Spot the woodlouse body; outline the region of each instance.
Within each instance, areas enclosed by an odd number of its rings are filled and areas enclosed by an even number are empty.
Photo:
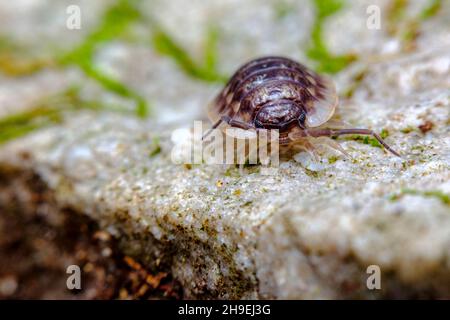
[[[230,126],[245,129],[279,129],[280,144],[284,145],[293,144],[301,144],[307,148],[314,149],[310,142],[315,138],[335,136],[346,134],[359,134],[372,135],[388,150],[397,155],[376,133],[367,129],[336,129],[324,127],[333,115],[338,104],[338,98],[333,82],[327,78],[313,72],[306,67],[290,59],[282,57],[264,57],[250,61],[237,70],[220,94],[214,100],[210,105],[208,113],[214,129],[224,122]],[[329,145],[342,151],[335,141],[321,139]]]

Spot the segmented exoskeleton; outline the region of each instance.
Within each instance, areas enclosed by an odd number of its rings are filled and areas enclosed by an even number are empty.
[[[334,114],[338,103],[338,98],[334,84],[330,79],[315,73],[299,63],[285,57],[264,57],[250,61],[237,70],[225,87],[209,106],[208,115],[213,124],[212,129],[216,128],[222,123],[243,129],[279,129],[279,141],[281,145],[301,144],[307,149],[314,149],[314,141],[326,144],[345,153],[335,140],[321,138],[350,134],[370,135],[377,139],[385,148],[395,155],[400,155],[389,147],[378,134],[368,129],[344,128],[337,128],[327,124]]]

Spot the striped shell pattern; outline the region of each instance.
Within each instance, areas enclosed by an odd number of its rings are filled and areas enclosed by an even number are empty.
[[[320,126],[329,120],[333,115],[338,102],[335,86],[332,81],[311,71],[306,67],[290,59],[282,57],[263,57],[249,62],[239,68],[222,91],[209,106],[209,118],[214,123],[224,115],[242,122],[252,124],[256,114],[260,108],[268,103],[290,100],[301,106],[306,112],[305,126],[310,128]]]

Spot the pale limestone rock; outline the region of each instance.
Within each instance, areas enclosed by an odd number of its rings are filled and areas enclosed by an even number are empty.
[[[381,149],[350,140],[339,140],[352,158],[325,155],[317,165],[301,154],[288,161],[282,161],[276,175],[262,175],[258,166],[239,169],[234,167],[195,165],[189,168],[171,163],[172,130],[190,127],[193,119],[201,119],[205,105],[218,90],[218,86],[207,86],[182,74],[172,62],[157,55],[151,49],[113,42],[100,49],[97,58],[100,68],[125,80],[154,103],[155,119],[144,122],[128,116],[106,113],[80,112],[67,118],[62,125],[45,129],[0,148],[0,167],[8,165],[36,172],[54,193],[59,206],[72,208],[95,219],[106,230],[121,240],[122,250],[145,261],[148,268],[165,264],[182,284],[187,297],[240,298],[328,298],[431,297],[448,298],[450,294],[450,207],[437,192],[448,195],[450,188],[450,110],[449,69],[450,43],[445,19],[429,22],[416,52],[372,57],[387,39],[381,34],[372,39],[370,30],[349,27],[364,19],[349,13],[337,19],[338,29],[331,21],[327,28],[327,36],[352,37],[354,41],[332,41],[333,50],[345,52],[356,42],[363,59],[335,77],[340,93],[352,84],[352,78],[362,67],[368,70],[351,98],[341,100],[339,115],[354,126],[390,131],[386,141],[404,156],[400,160]],[[298,8],[281,22],[290,31],[298,25],[299,34],[289,38],[292,32],[280,35],[273,51],[276,28],[267,37],[270,1],[258,9],[259,19],[247,21],[247,15],[255,10],[255,3],[235,2],[225,5],[201,1],[193,5],[191,13],[178,12],[194,30],[184,38],[177,37],[194,54],[199,51],[207,22],[200,18],[197,25],[188,23],[203,12],[216,11],[221,14],[226,37],[221,41],[223,68],[229,73],[246,59],[256,54],[276,53],[294,57],[302,56],[302,49],[293,45],[305,41],[311,22],[303,17],[311,10],[310,4]],[[382,291],[368,290],[366,285],[368,265],[380,266]],[[170,13],[178,10],[176,3],[157,2],[161,15],[157,18],[173,33]],[[417,128],[428,121],[434,125],[429,132],[423,133]],[[161,152],[153,156],[154,137],[159,137]],[[359,13],[363,7],[359,5],[348,9]],[[6,88],[10,80],[2,78],[2,88]],[[12,96],[10,90],[0,98]],[[404,194],[405,188],[416,191]],[[430,28],[436,22],[441,28]]]

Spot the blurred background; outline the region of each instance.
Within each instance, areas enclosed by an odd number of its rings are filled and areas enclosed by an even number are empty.
[[[430,0],[205,0],[18,0],[12,1],[2,0],[0,4],[0,144],[4,144],[45,127],[60,123],[76,112],[88,112],[100,117],[104,113],[116,113],[170,128],[191,124],[194,119],[205,119],[205,107],[236,69],[248,60],[264,55],[280,55],[290,57],[334,78],[342,101],[389,99],[395,91],[395,97],[430,88],[448,88],[450,83],[438,77],[412,81],[401,64],[402,57],[414,53],[447,52],[450,45],[450,6],[448,1]],[[114,247],[107,236],[97,232],[90,221],[74,221],[74,230],[84,229],[88,235],[78,231],[59,234],[57,230],[47,227],[24,231],[20,227],[31,217],[15,220],[1,213],[1,235],[7,230],[20,230],[0,239],[0,297],[68,297],[57,290],[46,295],[38,289],[61,276],[60,268],[68,258],[60,253],[68,251],[82,260],[91,254],[99,273],[90,292],[84,293],[83,298],[148,297],[146,291],[139,296],[139,287],[132,281],[143,276],[138,264],[128,258],[117,264],[114,256],[97,254]],[[368,65],[378,63],[383,68],[383,60],[399,59],[399,67],[365,84],[370,90],[358,92],[358,85],[366,79]],[[152,275],[156,289],[163,285],[152,297],[180,298],[176,283],[165,275]],[[443,54],[437,54],[436,73],[448,73],[450,61]],[[45,258],[41,255],[25,264],[27,256],[45,247],[50,248]],[[50,268],[56,270],[53,278],[42,279],[32,274]],[[29,279],[29,290],[16,288],[18,276]],[[6,178],[1,185],[2,195],[6,200],[9,186]],[[23,207],[3,208],[3,212],[27,212]],[[24,238],[28,235],[36,240],[36,233],[38,241],[23,247]],[[92,253],[90,248],[92,233],[99,249]],[[116,280],[108,279],[105,275],[118,268]],[[77,238],[81,247],[74,248],[68,239]],[[50,239],[60,239],[63,248],[52,245]],[[17,257],[6,263],[11,252],[20,252]],[[120,283],[127,283],[128,292],[119,290]],[[392,81],[389,85],[378,87],[379,81]],[[35,185],[35,191],[43,187]]]
[[[236,69],[250,59],[264,55],[283,55],[302,62],[320,72],[335,74],[357,63],[362,66],[369,61],[380,60],[407,51],[437,48],[449,43],[449,5],[444,1],[434,0],[356,1],[334,0],[283,0],[211,1],[113,0],[83,1],[18,0],[0,2],[0,117],[34,107],[46,97],[63,94],[88,102],[73,107],[80,108],[134,110],[139,117],[149,116],[161,123],[173,123],[197,119],[203,115],[203,108]],[[340,92],[348,95],[352,79],[342,83],[336,75]],[[367,26],[378,11],[379,26],[374,29]],[[362,69],[355,67],[354,79]],[[1,140],[6,140],[8,133],[2,132]]]

